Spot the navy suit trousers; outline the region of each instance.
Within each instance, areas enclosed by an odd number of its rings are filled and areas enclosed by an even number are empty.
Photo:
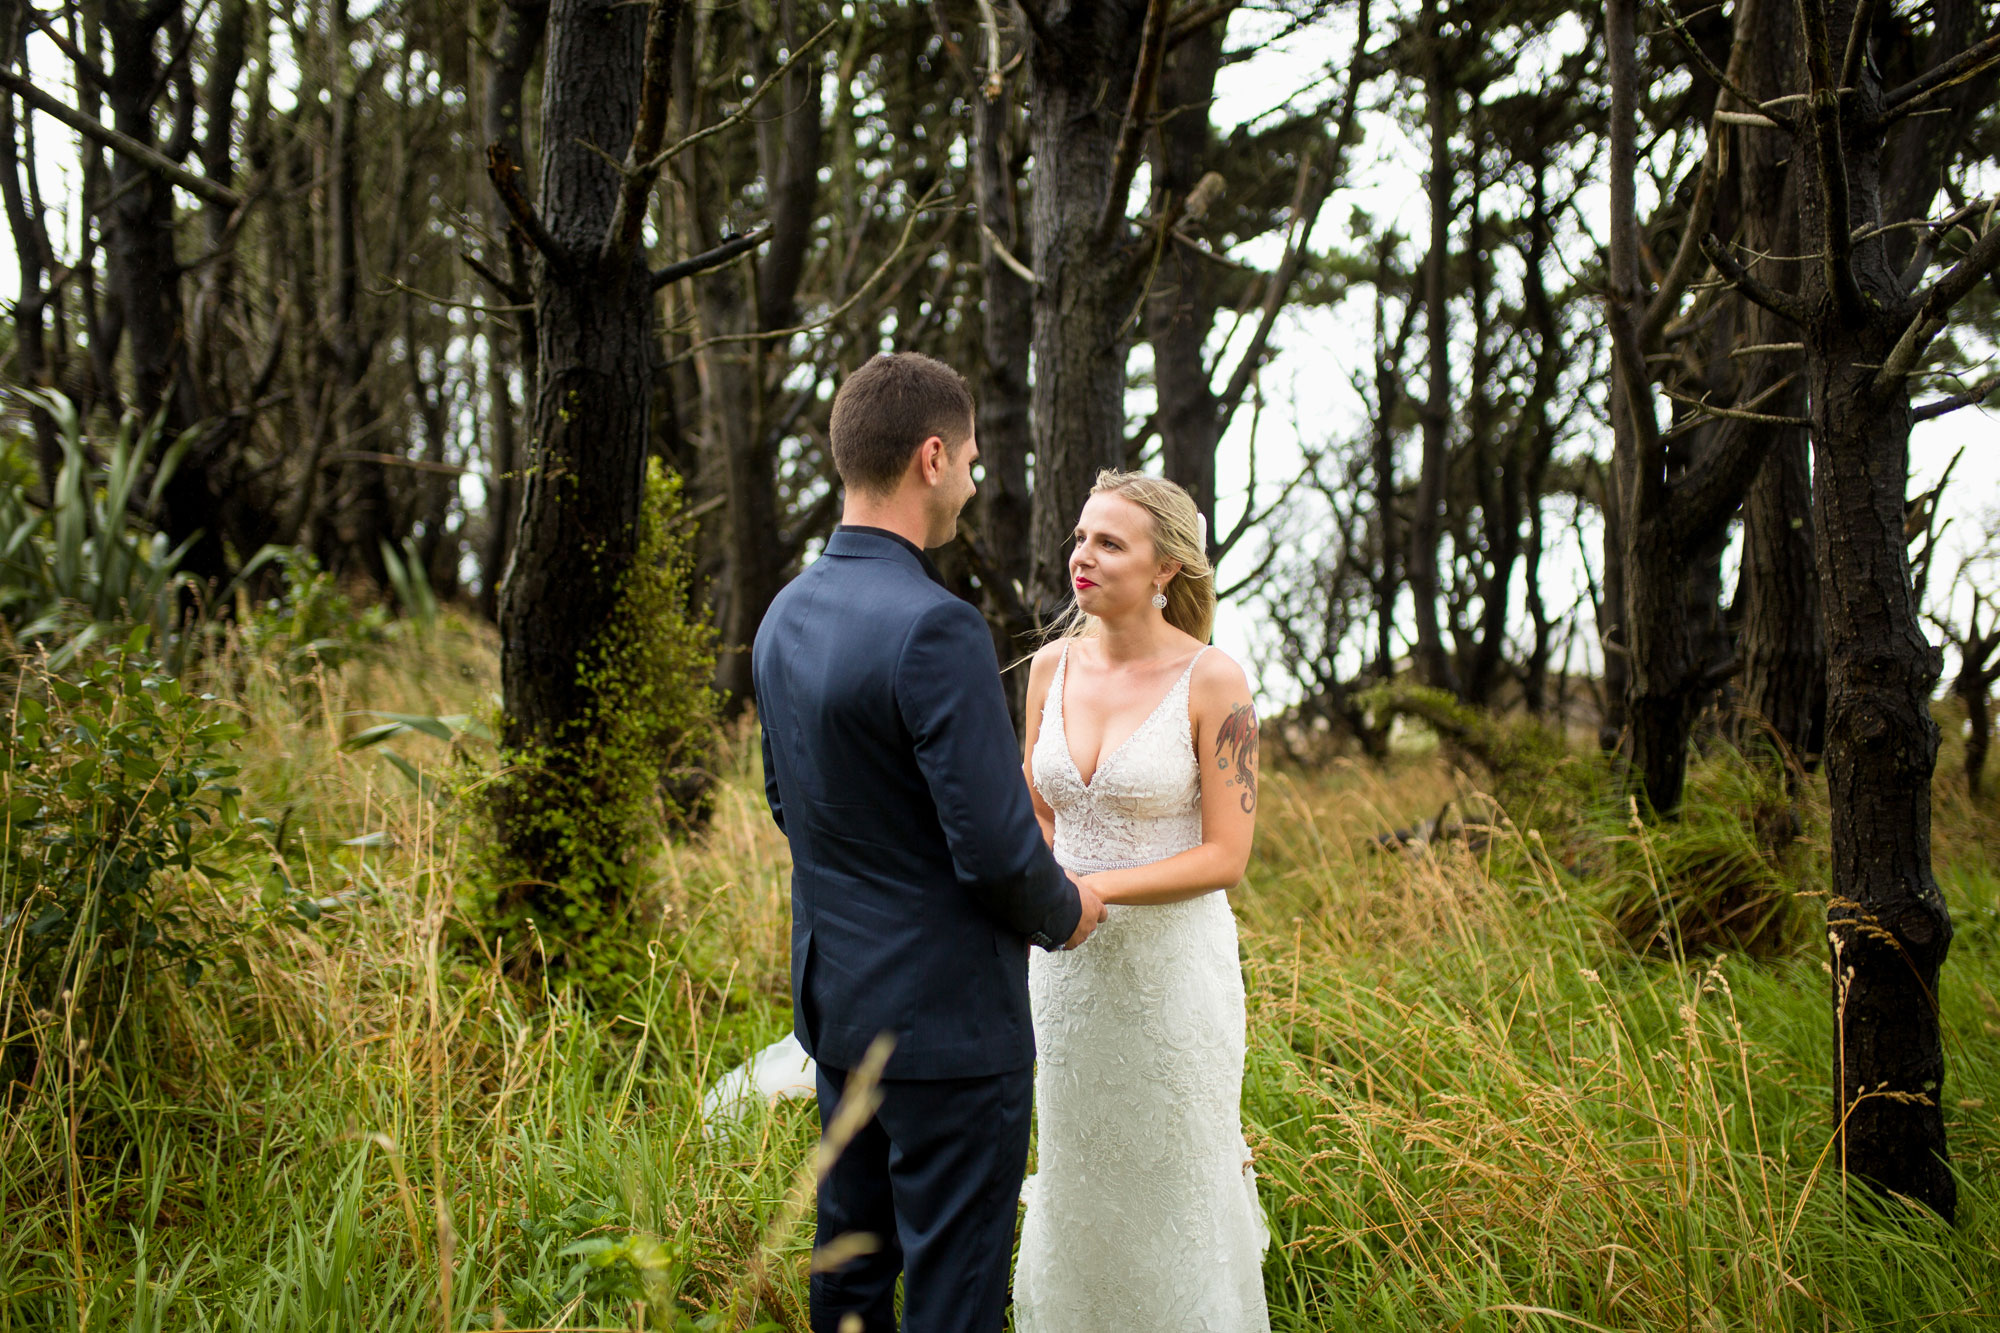
[[[1008,1299],[1014,1224],[1029,1144],[1033,1073],[1025,1068],[983,1078],[882,1081],[880,1108],[838,1158],[818,1190],[818,1242],[857,1232],[875,1236],[877,1248],[830,1273],[814,1273],[809,1287],[813,1333],[840,1333],[843,1317],[859,1316],[861,1333],[896,1333],[895,1290],[898,1273],[905,1278],[904,1333],[999,1333]],[[831,1122],[848,1073],[820,1065],[817,1076],[822,1127]]]

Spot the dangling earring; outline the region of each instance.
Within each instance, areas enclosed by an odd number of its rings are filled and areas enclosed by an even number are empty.
[[[1155,609],[1165,610],[1168,604],[1168,599],[1163,590],[1156,590],[1151,599],[1151,603]]]

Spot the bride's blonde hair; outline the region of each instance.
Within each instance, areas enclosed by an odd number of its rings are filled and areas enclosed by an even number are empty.
[[[1150,515],[1154,547],[1159,560],[1179,562],[1182,569],[1166,584],[1165,620],[1205,644],[1211,639],[1216,599],[1212,568],[1206,551],[1204,525],[1195,501],[1184,488],[1169,480],[1137,472],[1106,470],[1100,472],[1090,494],[1116,494],[1139,506]],[[1067,613],[1052,626],[1051,639],[1084,636],[1095,632],[1095,620],[1073,601]]]

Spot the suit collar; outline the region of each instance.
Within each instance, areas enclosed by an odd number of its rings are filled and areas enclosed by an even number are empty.
[[[902,535],[880,528],[856,525],[839,525],[830,536],[825,549],[827,555],[862,558],[885,559],[913,563],[931,580],[943,586],[942,576],[928,555]]]

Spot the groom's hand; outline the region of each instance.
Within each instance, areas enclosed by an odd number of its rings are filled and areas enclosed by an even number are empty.
[[[1097,926],[1107,918],[1108,910],[1100,898],[1088,887],[1078,882],[1077,887],[1082,909],[1076,929],[1065,945],[1064,949],[1075,949],[1083,943]]]

